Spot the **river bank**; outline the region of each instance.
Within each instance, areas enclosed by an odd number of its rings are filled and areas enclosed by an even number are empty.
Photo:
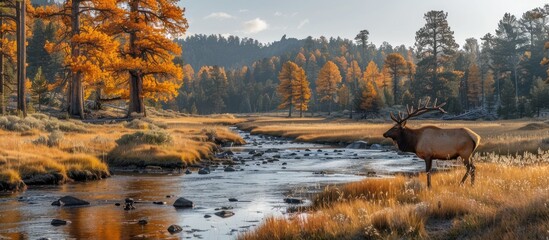
[[[0,236],[15,238],[31,238],[48,237],[53,239],[64,238],[148,238],[235,239],[239,234],[252,230],[265,219],[272,216],[287,216],[287,208],[310,205],[314,195],[328,186],[363,180],[370,172],[370,177],[379,177],[405,171],[419,172],[423,167],[423,162],[415,158],[381,150],[346,149],[327,145],[294,142],[283,138],[255,135],[232,129],[248,143],[241,146],[224,147],[222,153],[232,153],[230,158],[233,163],[220,161],[210,162],[209,167],[205,161],[201,167],[208,167],[210,174],[198,174],[199,168],[189,168],[192,172],[148,173],[116,172],[110,178],[84,183],[33,187],[24,192],[0,198],[0,215],[5,216],[0,222]],[[65,195],[70,195],[90,202],[89,206],[75,207],[53,207],[50,203]],[[191,209],[176,209],[172,205],[179,196],[193,201],[195,207]],[[125,211],[123,207],[125,198],[136,199],[135,210]],[[172,235],[165,230],[172,224],[183,226],[183,232]],[[234,213],[232,217],[224,218],[214,215],[224,208]],[[49,223],[53,218],[69,221],[67,225],[55,227]],[[303,204],[290,204],[286,202],[288,198],[303,201]],[[140,225],[138,220],[147,220],[147,225]],[[152,202],[166,203],[157,205]]]
[[[228,115],[205,117],[196,117],[168,116],[137,119],[131,121],[118,123],[91,124],[73,120],[62,120],[42,114],[32,114],[24,119],[13,116],[0,116],[0,138],[5,140],[0,142],[0,192],[15,192],[24,190],[29,185],[58,185],[76,181],[81,182],[102,179],[110,176],[109,168],[128,169],[163,168],[180,169],[199,162],[204,159],[213,159],[219,146],[225,144],[245,144],[244,140],[239,136],[228,129],[227,125],[243,121]]]

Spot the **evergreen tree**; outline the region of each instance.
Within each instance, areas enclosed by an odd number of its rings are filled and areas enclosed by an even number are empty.
[[[45,98],[45,95],[48,91],[48,83],[43,73],[42,74],[42,69],[43,68],[39,67],[36,73],[34,78],[30,89],[32,94],[33,98],[38,105],[39,106],[38,110],[41,111],[41,107],[44,102]]]
[[[479,107],[481,104],[481,87],[482,89],[481,83],[482,85],[481,80],[480,71],[478,67],[475,63],[472,63],[469,68],[468,72],[467,83],[467,100],[468,106],[469,108],[474,107]]]
[[[428,11],[424,17],[426,24],[416,34],[416,46],[418,50],[417,55],[419,62],[417,66],[417,72],[414,83],[414,91],[416,98],[421,98],[428,96],[442,100],[446,99],[453,95],[448,95],[449,91],[449,81],[455,80],[455,76],[452,76],[452,60],[455,56],[458,46],[454,39],[454,33],[450,28],[447,21],[447,13],[440,11]]]
[[[501,116],[505,119],[508,119],[516,117],[517,109],[517,105],[515,99],[515,90],[512,82],[510,76],[507,76],[503,81],[501,85],[501,105],[499,106],[498,113]]]
[[[399,96],[399,92],[398,90],[400,83],[399,78],[402,76],[406,75],[406,62],[403,56],[398,53],[391,53],[385,58],[384,65],[388,70],[392,77],[393,82],[392,83],[394,101],[393,99],[394,104],[400,104],[398,100]]]
[[[535,114],[536,114],[539,118],[541,109],[548,108],[549,108],[549,87],[542,79],[538,78],[534,83],[534,84],[531,91],[532,99],[531,103],[531,107]]]

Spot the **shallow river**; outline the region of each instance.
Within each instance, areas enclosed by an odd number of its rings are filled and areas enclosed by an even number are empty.
[[[297,143],[284,139],[251,135],[244,132],[238,132],[248,141],[247,145],[225,149],[234,152],[234,157],[245,162],[235,166],[236,172],[225,172],[222,165],[207,175],[199,175],[196,171],[191,174],[116,174],[105,180],[91,182],[39,187],[31,186],[27,191],[14,195],[0,196],[0,239],[37,239],[41,238],[60,239],[74,238],[79,239],[126,239],[143,237],[147,238],[198,239],[235,239],[239,233],[252,229],[268,216],[282,216],[290,205],[285,203],[283,199],[287,197],[308,198],[316,191],[320,191],[324,186],[360,180],[369,172],[375,172],[377,176],[398,172],[415,172],[424,169],[424,163],[411,156],[402,156],[393,151],[347,149],[324,145]],[[52,202],[65,195],[70,195],[89,201],[91,205],[80,207],[63,207],[51,206]],[[176,210],[172,204],[179,197],[184,197],[194,202],[195,209]],[[123,203],[128,196],[144,203],[135,204],[136,210],[125,211],[122,206],[115,206],[115,203]],[[222,218],[215,215],[216,208],[229,207],[236,214],[232,217]],[[171,236],[166,230],[172,224],[179,224],[185,231]],[[50,223],[53,218],[68,220],[69,224],[62,226],[52,226]],[[149,224],[142,226],[136,222],[141,219],[147,219]],[[165,201],[167,205],[153,205],[151,201]],[[253,149],[257,152],[266,152],[261,156],[253,157]],[[228,198],[236,198],[238,202],[229,202]],[[275,157],[279,157],[279,161],[272,161]]]

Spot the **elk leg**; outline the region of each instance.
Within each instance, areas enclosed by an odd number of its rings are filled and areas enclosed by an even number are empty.
[[[431,173],[432,163],[432,159],[428,158],[425,158],[426,167],[427,181],[427,185],[430,190],[431,187]]]
[[[471,164],[467,162],[466,165],[466,172],[462,179],[460,183],[460,185],[463,185],[467,178],[471,170]]]
[[[475,176],[476,168],[473,164],[473,163],[470,164],[471,168],[470,170],[471,178],[471,184],[473,187],[475,180]]]

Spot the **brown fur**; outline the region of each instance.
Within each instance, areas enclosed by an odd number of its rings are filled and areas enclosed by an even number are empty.
[[[471,174],[471,183],[474,184],[475,168],[470,158],[473,153],[480,143],[480,136],[475,133],[471,130],[467,128],[449,129],[443,129],[433,126],[428,126],[416,129],[405,128],[405,122],[402,124],[397,124],[382,135],[394,140],[401,151],[414,153],[420,158],[425,160],[426,164],[426,171],[428,174],[428,185],[430,188],[430,173],[432,164],[432,160],[436,159],[441,160],[452,160],[460,157],[467,168],[467,171],[463,178],[461,183],[463,184],[469,174]]]

